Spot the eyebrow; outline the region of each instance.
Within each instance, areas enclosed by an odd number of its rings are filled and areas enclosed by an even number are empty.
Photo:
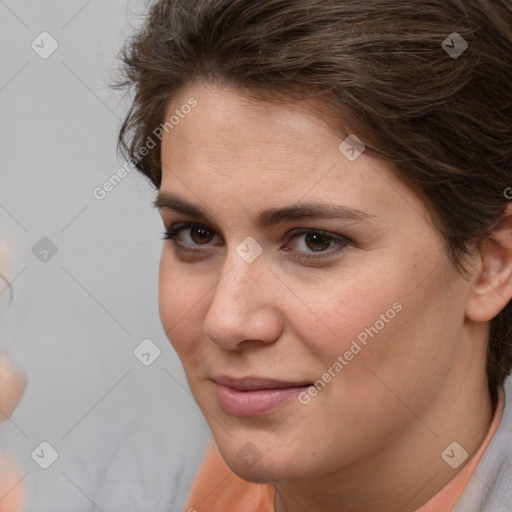
[[[272,208],[262,211],[259,215],[257,219],[260,226],[265,227],[269,227],[287,221],[294,221],[310,219],[328,219],[332,218],[350,221],[367,221],[376,217],[375,215],[353,208],[342,205],[326,203],[307,202],[303,202],[294,205],[276,208]],[[157,198],[153,201],[153,206],[158,209],[168,210],[198,219],[204,222],[210,222],[208,214],[206,210],[179,197],[171,193],[159,191]]]

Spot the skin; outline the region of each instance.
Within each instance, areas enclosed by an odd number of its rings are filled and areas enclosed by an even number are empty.
[[[485,370],[489,322],[512,297],[512,251],[503,240],[510,240],[510,212],[484,250],[467,259],[472,278],[466,280],[451,267],[427,211],[419,197],[393,174],[387,164],[364,153],[351,162],[337,149],[343,138],[302,104],[274,104],[251,101],[235,89],[194,82],[169,104],[167,116],[194,96],[198,105],[162,139],[162,192],[170,192],[208,211],[208,222],[163,208],[159,209],[166,229],[183,222],[199,222],[210,236],[197,237],[197,230],[185,229],[176,238],[195,253],[178,250],[171,239],[164,242],[160,267],[159,298],[161,322],[183,365],[191,391],[204,414],[220,452],[231,470],[246,480],[275,484],[275,512],[413,511],[425,503],[458,473],[443,461],[440,453],[455,440],[472,456],[485,438],[493,415]],[[366,327],[372,326],[397,301],[403,308],[306,406],[293,398],[272,413],[257,417],[234,417],[221,408],[210,376],[224,374],[238,377],[254,375],[284,380],[313,382],[320,378]],[[308,201],[329,202],[361,210],[375,217],[368,221],[349,222],[332,218],[290,221],[270,227],[261,227],[256,220],[260,211]],[[296,228],[320,230],[350,239],[344,246],[334,240],[317,260],[298,260],[297,254],[319,255],[315,241],[304,235],[287,238]],[[264,252],[249,264],[234,250],[248,235],[258,241]],[[248,468],[236,454],[250,440],[262,456],[258,463]]]

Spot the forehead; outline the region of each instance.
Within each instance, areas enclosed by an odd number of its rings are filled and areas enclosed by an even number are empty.
[[[166,119],[179,112],[192,98],[197,105],[187,114],[183,115],[181,121],[164,135],[163,143],[164,148],[170,140],[186,143],[190,147],[195,147],[195,154],[208,154],[213,156],[223,153],[234,157],[238,154],[251,152],[261,161],[270,150],[274,157],[280,154],[290,160],[304,157],[304,153],[318,157],[325,152],[321,146],[337,145],[338,136],[319,115],[314,115],[308,102],[282,103],[257,101],[230,87],[208,86],[201,83],[192,85],[183,91],[169,104],[165,115]]]
[[[344,140],[328,123],[301,105],[258,102],[231,88],[195,84],[181,92],[167,108],[166,119],[173,115],[192,99],[197,104],[185,114],[181,111],[180,122],[162,136],[162,191],[173,191],[191,202],[205,202],[205,198],[230,198],[228,206],[239,206],[247,211],[255,203],[272,207],[302,201],[316,201],[320,199],[376,214],[385,210],[421,210],[416,194],[395,176],[386,163],[364,153],[351,161],[339,149]]]
[[[190,175],[192,171],[209,173],[211,181],[217,176],[231,179],[268,181],[280,187],[298,179],[308,181],[308,177],[325,174],[337,164],[340,137],[317,116],[303,110],[298,105],[258,102],[249,98],[233,88],[207,86],[199,82],[186,89],[170,103],[166,111],[167,120],[192,98],[197,103],[172,129],[163,133],[162,148],[162,165],[179,170],[185,167]],[[353,170],[357,171],[357,166],[353,165]]]

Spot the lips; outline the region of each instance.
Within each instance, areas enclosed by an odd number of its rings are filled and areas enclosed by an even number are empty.
[[[309,387],[312,383],[305,381],[284,381],[271,378],[253,377],[236,378],[227,376],[214,377],[216,395],[220,405],[224,411],[233,416],[243,416],[247,417],[267,414],[273,412]]]
[[[224,386],[241,391],[250,391],[266,389],[278,389],[308,386],[312,384],[310,381],[287,381],[270,378],[258,377],[251,377],[236,378],[228,376],[220,376],[212,378],[213,381]]]

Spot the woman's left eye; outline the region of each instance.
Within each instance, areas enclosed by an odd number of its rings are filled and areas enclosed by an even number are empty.
[[[295,257],[299,259],[317,259],[330,256],[344,248],[351,241],[340,235],[310,228],[298,228],[287,234],[286,239],[287,246],[291,241],[296,240],[296,248],[290,250],[296,252]],[[203,225],[194,223],[182,223],[175,225],[164,231],[164,239],[172,241],[177,251],[199,253],[204,250],[191,247],[208,246],[214,245],[209,243],[218,235],[215,231]],[[285,248],[286,251],[290,251],[289,248]]]
[[[300,228],[291,233],[287,240],[299,240],[296,244],[299,249],[293,249],[305,254],[297,254],[298,259],[302,259],[328,257],[342,249],[349,241],[348,239],[339,235],[317,230]],[[310,253],[321,253],[317,256]]]

